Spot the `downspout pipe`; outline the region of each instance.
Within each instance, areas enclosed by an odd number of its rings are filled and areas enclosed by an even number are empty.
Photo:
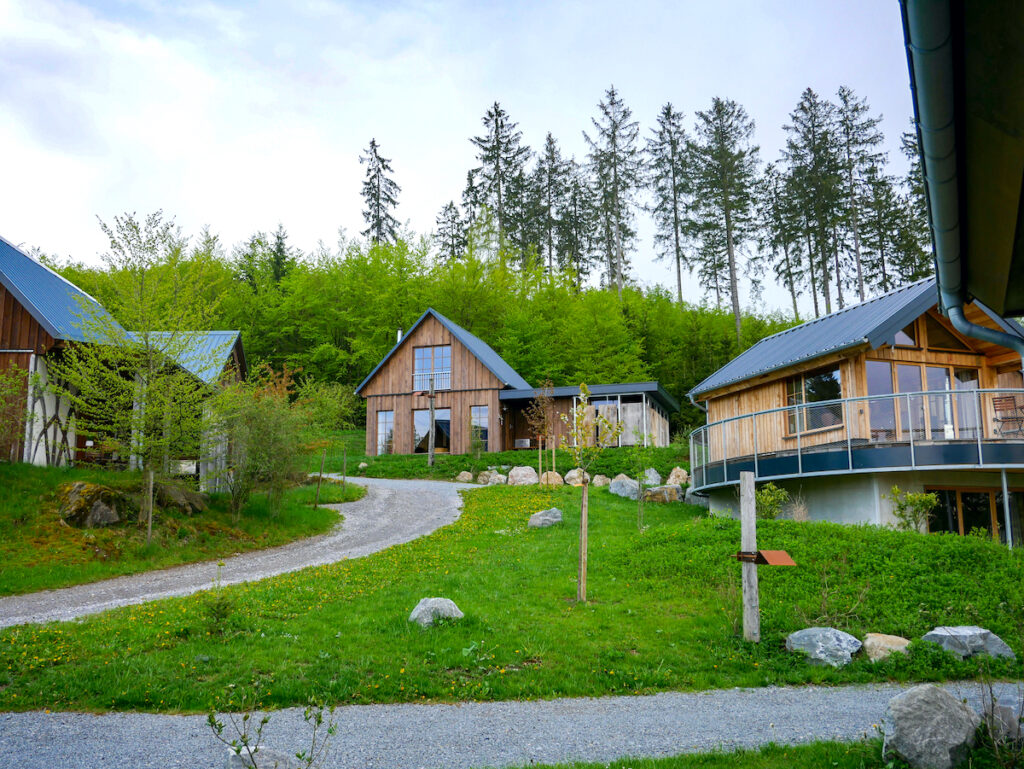
[[[967,320],[964,310],[967,294],[961,257],[962,233],[959,220],[961,207],[958,185],[953,38],[950,0],[900,0],[918,139],[924,175],[935,262],[940,307],[956,330],[964,335],[1011,349],[1020,355],[1024,367],[1024,337],[978,325]]]
[[[688,397],[692,405],[698,409],[706,414],[707,412],[707,407],[696,401],[692,393],[688,393]]]

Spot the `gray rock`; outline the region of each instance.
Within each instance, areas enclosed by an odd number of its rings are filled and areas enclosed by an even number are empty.
[[[487,485],[491,477],[495,472],[492,470],[484,470],[479,473],[476,478],[476,483],[483,485]]]
[[[410,622],[415,622],[423,627],[431,627],[438,619],[451,619],[455,620],[462,619],[464,615],[457,605],[449,599],[440,597],[422,598],[408,617]]]
[[[564,478],[565,484],[570,485],[579,486],[583,484],[585,477],[588,482],[590,481],[590,475],[580,468],[575,468],[566,473]]]
[[[997,744],[1018,743],[1024,738],[1024,731],[1021,720],[1024,715],[1024,698],[1020,694],[994,699],[986,692],[983,696],[983,705],[981,716],[987,727],[991,736]]]
[[[630,499],[637,500],[639,496],[639,486],[638,482],[621,474],[609,484],[609,491],[613,494]]]
[[[601,474],[596,474],[593,478],[591,485],[598,487],[604,487],[610,484],[611,480],[608,476]]]
[[[786,638],[786,649],[791,652],[801,651],[805,653],[812,664],[840,667],[849,663],[853,654],[858,652],[862,645],[858,639],[849,634],[831,627],[814,627],[802,629],[791,634]]]
[[[456,476],[455,481],[461,483],[469,483],[473,482],[474,478],[473,474],[468,471],[462,471]]]
[[[939,626],[923,636],[922,640],[935,643],[963,658],[979,655],[988,655],[994,657],[1008,657],[1015,660],[1015,654],[1005,642],[989,630],[976,626]]]
[[[157,505],[163,509],[174,508],[187,516],[206,511],[208,507],[209,498],[204,494],[199,493],[180,484],[174,483],[157,483],[154,488]]]
[[[684,503],[708,509],[710,506],[708,495],[695,492],[691,486],[686,489],[684,496]]]
[[[497,472],[492,472],[489,477],[487,481],[487,485],[503,485],[507,483],[507,476]]]
[[[681,487],[677,485],[663,485],[645,489],[643,493],[643,500],[646,502],[665,503],[682,501],[683,497],[683,491]]]
[[[74,482],[58,487],[58,513],[65,523],[80,528],[100,528],[118,523],[122,519],[119,511],[124,512],[133,506],[126,496],[106,486],[85,482]]]
[[[563,519],[563,515],[561,510],[557,508],[551,508],[532,514],[528,523],[528,528],[543,528],[562,523]]]
[[[230,754],[226,764],[226,769],[300,769],[303,765],[298,759],[285,753],[260,747],[255,754],[255,765],[244,748],[240,754],[236,754],[234,750],[230,750]]]
[[[973,710],[943,689],[930,684],[915,687],[895,697],[889,702],[886,715],[883,757],[899,757],[915,769],[952,769],[962,763],[975,743],[975,735],[981,719]]]
[[[662,485],[662,476],[653,468],[647,468],[644,473],[644,479],[643,481],[645,486],[654,487]]]
[[[539,477],[536,469],[531,466],[515,466],[509,472],[507,478],[508,485],[520,486],[523,485],[536,485],[539,481]]]

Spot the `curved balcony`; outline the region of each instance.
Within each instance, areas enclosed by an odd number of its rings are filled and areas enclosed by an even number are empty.
[[[933,391],[847,398],[770,409],[714,422],[690,434],[691,469],[694,488],[699,491],[738,483],[740,471],[754,472],[756,480],[766,480],[853,473],[948,469],[1024,469],[1024,389]]]

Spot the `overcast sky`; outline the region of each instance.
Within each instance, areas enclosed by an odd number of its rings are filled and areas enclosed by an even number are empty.
[[[806,86],[828,96],[848,84],[882,116],[890,158],[901,173],[905,166],[897,145],[912,110],[897,0],[830,0],[631,2],[338,2],[319,0],[292,3],[129,0],[87,3],[44,0],[0,0],[0,235],[15,243],[91,263],[106,246],[95,218],[162,209],[192,234],[206,223],[229,245],[283,223],[294,246],[311,251],[320,240],[333,247],[339,226],[354,236],[362,229],[359,155],[373,136],[392,163],[402,189],[398,218],[419,233],[430,231],[441,205],[459,197],[476,153],[468,138],[481,132],[481,116],[498,99],[535,148],[551,130],[567,154],[585,155],[582,137],[606,88],[613,82],[647,134],[661,105],[669,100],[690,119],[716,95],[738,100],[755,120],[763,160],[775,159],[784,141],[782,126]],[[675,285],[667,264],[655,261],[646,215],[640,214],[642,238],[633,260],[642,282]],[[786,306],[785,293],[770,289],[762,300],[769,307]],[[699,302],[701,293],[693,280],[687,296]]]

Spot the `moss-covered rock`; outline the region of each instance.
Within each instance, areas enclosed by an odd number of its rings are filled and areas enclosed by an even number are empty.
[[[118,523],[136,508],[130,499],[124,494],[104,485],[80,481],[61,485],[58,489],[58,513],[65,523],[80,528],[96,528],[109,526]]]

